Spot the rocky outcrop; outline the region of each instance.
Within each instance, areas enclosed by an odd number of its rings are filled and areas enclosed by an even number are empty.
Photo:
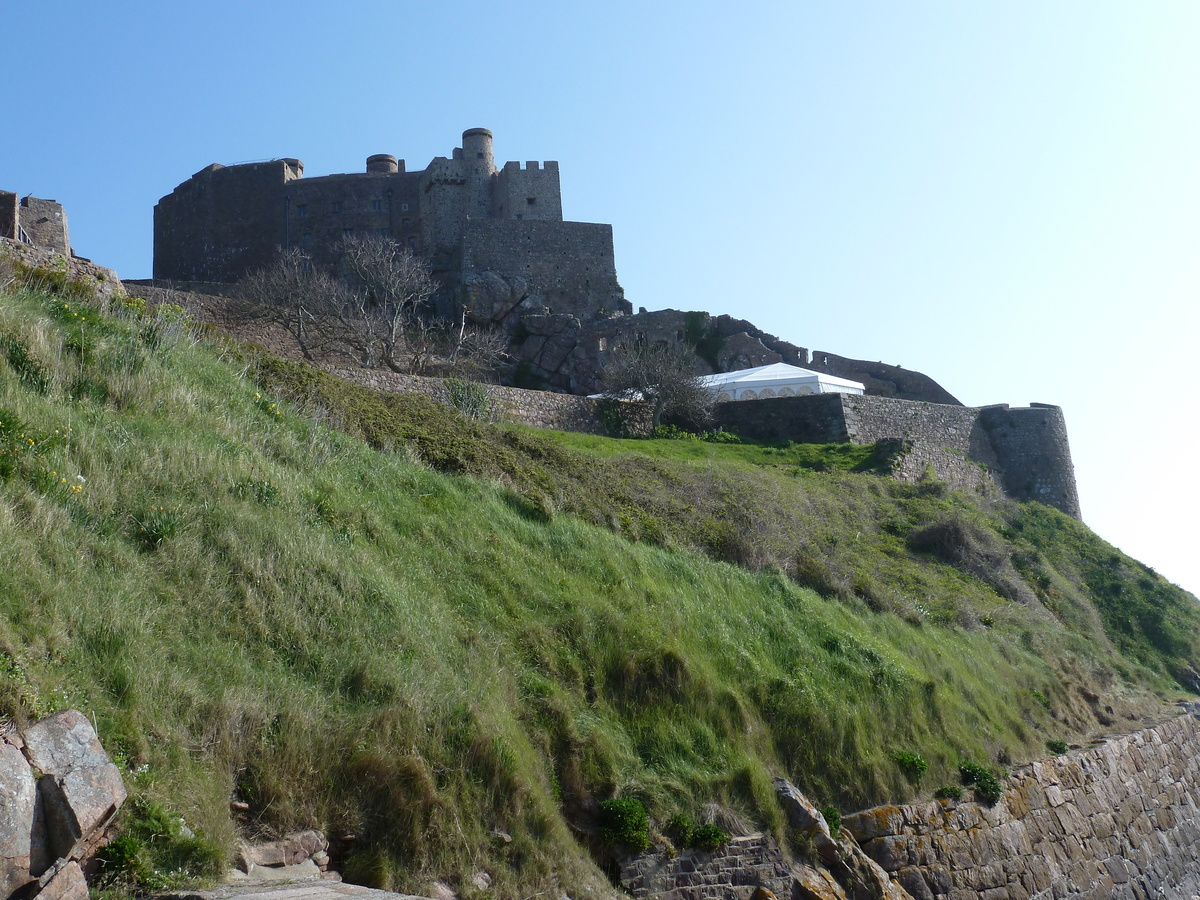
[[[104,838],[105,829],[127,796],[120,774],[105,752],[88,719],[79,711],[67,710],[22,730],[10,725],[0,732],[0,897],[27,900],[35,895],[50,900],[86,900],[87,889],[80,863],[91,858]]]

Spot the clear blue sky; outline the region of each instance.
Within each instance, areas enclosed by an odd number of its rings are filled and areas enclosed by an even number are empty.
[[[416,168],[450,151],[468,126],[493,129],[498,160],[560,160],[566,218],[614,224],[619,277],[633,305],[734,313],[802,346],[926,371],[967,404],[1051,402],[1066,410],[1085,519],[1098,533],[1193,592],[1200,591],[1197,363],[1200,283],[1200,5],[1193,2],[744,2],[460,2],[146,1],[4,3],[6,88],[0,96],[0,187],[65,203],[76,251],[133,278],[151,274],[153,204],[207,164],[296,156],[310,176],[360,170],[369,154],[390,151]]]

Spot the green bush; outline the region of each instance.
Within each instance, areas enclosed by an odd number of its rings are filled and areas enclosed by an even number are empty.
[[[700,434],[701,440],[711,443],[736,444],[743,444],[742,438],[734,432],[730,431],[719,430],[717,431],[705,431]]]
[[[612,847],[621,847],[636,853],[649,849],[649,820],[647,812],[641,801],[635,798],[614,798],[601,802],[601,840]]]
[[[941,799],[960,800],[962,796],[962,790],[959,786],[953,785],[945,785],[937,789],[934,793],[935,799]]]
[[[671,424],[657,425],[647,435],[647,439],[672,440],[685,440],[692,441],[701,439],[699,435]]]
[[[826,822],[829,828],[831,836],[835,838],[840,834],[841,822],[840,813],[836,807],[830,805],[821,808],[820,811]]]
[[[707,852],[711,852],[728,843],[730,837],[725,831],[715,824],[705,824],[697,827],[692,831],[690,846]]]
[[[676,847],[691,847],[693,840],[693,835],[696,829],[694,821],[685,814],[676,814],[669,819],[664,828],[664,833]]]
[[[26,344],[14,335],[0,333],[0,348],[7,362],[23,385],[41,394],[45,394],[50,382],[50,370],[32,354]]]
[[[1069,745],[1067,741],[1059,739],[1046,740],[1046,746],[1049,751],[1054,754],[1059,755],[1065,754],[1069,750]]]
[[[914,752],[901,750],[894,753],[893,758],[908,781],[914,785],[918,784],[928,768],[928,763],[921,754]]]
[[[486,419],[490,412],[492,404],[492,398],[486,386],[481,383],[454,378],[446,378],[445,383],[451,404],[468,418],[475,419]]]
[[[976,798],[989,806],[995,805],[1001,797],[1002,790],[996,777],[990,769],[974,763],[967,762],[960,764],[960,774],[965,785],[973,785]]]

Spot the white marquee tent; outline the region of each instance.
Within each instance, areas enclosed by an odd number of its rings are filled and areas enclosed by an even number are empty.
[[[704,383],[718,392],[718,402],[795,396],[822,393],[839,393],[864,394],[865,386],[858,382],[781,363],[711,375],[703,377]]]

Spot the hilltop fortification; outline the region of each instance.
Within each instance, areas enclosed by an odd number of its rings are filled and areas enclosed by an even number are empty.
[[[347,236],[375,235],[392,238],[427,259],[441,286],[434,303],[436,315],[507,331],[513,364],[506,376],[516,385],[588,395],[604,389],[604,370],[614,356],[633,346],[683,344],[695,349],[697,372],[724,372],[782,362],[862,382],[869,397],[785,398],[726,404],[720,420],[747,436],[805,442],[899,440],[909,447],[900,477],[919,478],[927,468],[965,488],[994,483],[1013,498],[1041,500],[1077,517],[1080,513],[1065,426],[1056,406],[966,408],[931,377],[902,368],[799,347],[732,316],[667,309],[634,313],[617,280],[611,225],[563,221],[558,162],[495,163],[492,132],[472,127],[449,157],[435,157],[424,169],[409,171],[404,160],[387,153],[368,156],[364,172],[306,178],[298,158],[205,167],[161,199],[154,210],[154,282],[194,287],[212,294],[228,293],[225,285],[270,262],[280,249],[298,248],[320,264],[335,265],[340,241]]]
[[[337,244],[345,236],[377,235],[393,238],[429,260],[444,289],[438,301],[443,316],[458,311],[464,292],[479,291],[478,285],[501,285],[512,302],[500,318],[519,319],[520,313],[549,310],[589,320],[603,311],[624,315],[632,311],[617,283],[611,225],[563,221],[558,162],[508,162],[495,166],[491,131],[473,127],[462,134],[462,145],[448,157],[435,157],[424,169],[409,171],[405,161],[387,153],[368,156],[364,172],[305,178],[303,162],[293,158],[227,166],[214,163],[199,171],[156,204],[154,223],[154,278],[179,282],[237,282],[244,274],[269,262],[280,248],[299,248],[318,262],[333,263]]]

